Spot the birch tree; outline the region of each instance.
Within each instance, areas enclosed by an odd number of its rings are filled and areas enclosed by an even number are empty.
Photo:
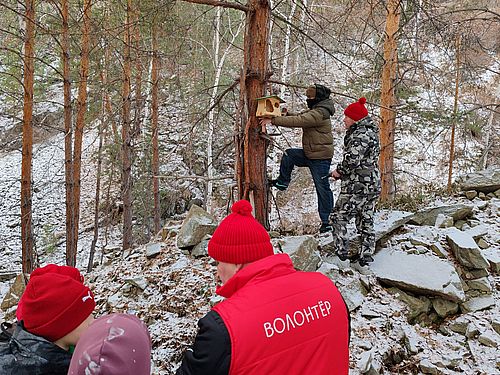
[[[223,7],[217,7],[216,11],[213,50],[214,80],[209,102],[208,123],[207,146],[207,178],[206,201],[207,209],[210,213],[212,209],[213,182],[215,175],[215,170],[213,166],[213,148],[215,121],[215,104],[218,93],[218,89],[220,82],[225,60],[228,53],[234,44],[235,40],[239,35],[244,24],[243,22],[239,22],[236,31],[231,31],[231,25],[229,25],[228,30],[231,35],[230,39],[221,54],[221,39],[222,33],[221,24],[223,17]],[[231,20],[229,16],[227,20]]]
[[[218,6],[242,10],[246,13],[246,27],[244,39],[244,60],[240,82],[240,103],[242,107],[238,109],[236,144],[236,157],[240,160],[236,161],[235,166],[239,198],[250,200],[253,204],[256,219],[266,227],[268,227],[267,192],[266,175],[266,156],[267,145],[266,141],[260,134],[262,130],[255,115],[257,104],[255,99],[262,96],[267,78],[270,11],[269,0],[249,0],[246,6],[236,3],[229,3],[207,0],[185,0],[189,2]]]

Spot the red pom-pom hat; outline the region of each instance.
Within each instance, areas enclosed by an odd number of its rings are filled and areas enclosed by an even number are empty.
[[[366,97],[362,97],[356,102],[349,105],[344,111],[345,116],[346,116],[357,122],[358,121],[368,116],[368,112],[365,106],[366,101]]]
[[[208,254],[214,259],[220,262],[235,264],[242,264],[249,263],[274,254],[273,247],[270,241],[270,237],[265,229],[252,215],[252,206],[247,200],[241,200],[233,204],[231,209],[232,213],[222,220],[222,221],[214,233],[208,244]]]

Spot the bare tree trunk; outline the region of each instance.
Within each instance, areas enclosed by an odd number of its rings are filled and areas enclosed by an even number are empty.
[[[62,31],[62,53],[63,75],[64,111],[65,145],[65,170],[66,226],[66,254],[75,254],[77,250],[73,248],[75,243],[73,237],[75,232],[74,187],[72,142],[73,138],[71,94],[70,61],[69,21],[68,0],[61,0]]]
[[[485,137],[484,142],[485,146],[480,161],[480,170],[483,170],[487,168],[488,164],[488,156],[491,146],[490,137],[491,139],[491,134],[493,127],[493,123],[495,115],[495,111],[499,109],[500,109],[500,106],[497,106],[497,107],[491,110],[488,122],[485,131]]]
[[[399,0],[388,0],[387,7],[388,11],[385,29],[384,54],[384,64],[382,73],[381,94],[381,113],[380,134],[381,152],[379,162],[382,188],[380,201],[387,201],[393,198],[394,194],[394,177],[393,173],[394,149],[395,112],[389,109],[395,104],[395,85],[397,62],[397,44],[396,35],[399,25],[401,8]]]
[[[77,108],[73,154],[74,199],[74,221],[73,246],[66,251],[66,264],[70,266],[76,266],[76,257],[78,241],[80,202],[81,180],[81,160],[83,137],[83,130],[85,125],[85,121],[87,94],[87,83],[89,67],[90,30],[91,0],[84,0],[83,7],[82,45],[80,69],[80,81],[78,91]]]
[[[234,126],[235,164],[235,179],[237,182],[237,193],[238,198],[242,197],[244,193],[244,152],[243,154],[244,146],[245,133],[244,131],[248,116],[248,112],[245,106],[245,96],[246,92],[244,74],[245,76],[245,71],[242,67],[240,74],[240,86],[239,101],[235,116],[236,120]]]
[[[23,81],[24,92],[23,115],[22,158],[21,189],[21,229],[22,251],[22,269],[24,273],[31,273],[35,267],[33,244],[32,219],[32,204],[31,185],[32,165],[33,131],[32,125],[34,86],[34,54],[35,32],[35,0],[26,0],[24,53],[23,60],[23,72],[24,76]]]
[[[450,195],[452,188],[452,182],[453,164],[454,158],[455,136],[455,130],[457,121],[458,111],[459,84],[460,77],[459,73],[460,59],[460,49],[461,37],[462,36],[458,35],[456,41],[456,80],[454,100],[453,121],[452,120],[451,132],[450,149],[449,164],[448,177],[447,190]]]
[[[292,1],[291,8],[290,12],[287,18],[288,24],[287,22],[284,44],[283,57],[281,73],[281,78],[280,76],[282,82],[287,82],[288,76],[287,72],[288,68],[290,55],[291,29],[291,23],[295,14],[297,3],[294,1]],[[280,94],[283,98],[286,88],[283,84],[280,90]]]
[[[133,13],[134,15],[134,37],[135,59],[136,74],[135,79],[135,95],[134,118],[134,126],[131,137],[132,139],[136,139],[142,132],[141,127],[141,114],[143,107],[142,82],[142,54],[140,46],[140,38],[139,11],[136,3],[136,7]]]
[[[99,232],[99,213],[101,180],[102,162],[102,153],[103,143],[105,124],[105,110],[104,99],[103,101],[101,112],[101,120],[98,132],[99,132],[98,157],[97,158],[96,185],[95,195],[94,216],[94,229],[87,268],[87,272],[92,271],[94,259],[95,250],[98,238]],[[101,78],[104,86],[102,90],[106,90],[106,72],[107,66],[105,65],[101,74]]]
[[[247,12],[247,25],[244,46],[244,74],[241,78],[240,86],[245,89],[245,103],[248,110],[248,117],[245,127],[243,150],[244,161],[243,166],[243,175],[237,176],[244,181],[242,195],[240,192],[240,198],[250,200],[253,204],[256,219],[267,228],[268,226],[266,171],[266,155],[267,145],[266,140],[260,136],[261,128],[255,115],[257,103],[255,99],[264,94],[264,85],[267,78],[268,52],[270,9],[268,0],[249,0],[249,6],[252,11]]]
[[[104,104],[107,114],[106,119],[110,122],[112,131],[112,136],[113,142],[118,143],[120,142],[120,136],[118,130],[118,126],[116,122],[107,87],[107,74],[105,76],[106,82],[103,82],[104,91],[103,96]],[[110,57],[111,53],[109,43],[105,40],[104,61],[105,67],[109,67]],[[109,11],[106,9],[104,9],[104,15],[106,21],[109,16]]]
[[[160,206],[159,181],[159,151],[158,128],[158,119],[159,115],[158,102],[159,78],[160,63],[158,53],[158,26],[156,16],[153,20],[152,29],[152,51],[153,51],[151,75],[152,86],[151,91],[151,120],[152,142],[152,173],[153,185],[154,207],[154,230],[156,235],[160,230],[161,211]]]
[[[131,50],[130,46],[131,40],[131,27],[130,22],[132,15],[132,0],[127,0],[127,6],[126,21],[124,37],[124,64],[123,69],[122,108],[122,185],[121,189],[123,204],[123,250],[130,249],[132,242],[132,200],[131,191],[132,187],[131,164],[131,142],[130,131],[131,123],[130,119],[131,101]]]
[[[215,170],[213,166],[213,137],[215,126],[215,103],[217,96],[218,89],[226,57],[230,50],[233,46],[236,39],[240,34],[243,23],[242,21],[236,30],[232,31],[232,35],[221,55],[221,50],[220,41],[221,37],[222,7],[218,7],[217,10],[215,22],[216,23],[214,39],[214,51],[213,58],[215,73],[212,92],[211,93],[209,103],[208,121],[207,148],[207,178],[206,203],[207,211],[211,212],[213,204],[213,182],[215,175]]]
[[[215,108],[213,108],[217,94],[218,87],[222,70],[222,64],[219,63],[220,57],[220,40],[222,11],[222,7],[217,7],[216,11],[213,48],[213,60],[215,72],[215,75],[212,92],[210,97],[209,106],[210,110],[208,114],[207,154],[207,179],[208,177],[206,188],[206,208],[209,213],[212,209],[213,181],[214,174],[213,159],[213,136],[215,124],[214,125],[215,113]]]

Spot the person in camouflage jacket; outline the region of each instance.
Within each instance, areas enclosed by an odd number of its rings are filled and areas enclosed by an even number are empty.
[[[344,123],[347,130],[344,140],[343,160],[331,174],[333,178],[341,180],[341,191],[331,216],[334,244],[338,257],[342,260],[358,261],[362,267],[373,261],[373,254],[375,250],[375,238],[373,218],[375,205],[380,193],[380,175],[378,164],[380,151],[378,126],[374,124],[365,107],[366,99],[362,98],[348,106],[344,112],[345,116]],[[355,217],[356,226],[361,238],[359,253],[349,255],[347,232],[347,223]]]
[[[318,199],[318,212],[322,223],[319,232],[323,233],[331,230],[329,218],[333,205],[333,196],[328,179],[329,171],[333,154],[333,143],[332,126],[330,118],[335,113],[334,104],[330,96],[331,90],[323,85],[315,84],[306,90],[308,110],[297,115],[293,115],[285,112],[286,116],[260,119],[260,125],[272,124],[276,126],[292,128],[302,128],[302,148],[291,148],[286,150],[280,162],[280,173],[278,178],[270,181],[270,185],[282,191],[286,190],[291,180],[292,171],[296,167],[308,167],[312,176]]]

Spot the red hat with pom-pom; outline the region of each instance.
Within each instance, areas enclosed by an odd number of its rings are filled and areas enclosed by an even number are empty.
[[[346,116],[357,122],[358,121],[368,116],[368,112],[365,106],[366,100],[366,98],[362,97],[356,102],[349,105],[344,111],[345,116]]]
[[[247,200],[241,200],[233,204],[231,209],[232,213],[223,220],[215,231],[208,244],[208,254],[214,259],[221,262],[235,264],[242,264],[249,263],[274,254],[269,235],[265,229],[252,215],[252,206]]]

